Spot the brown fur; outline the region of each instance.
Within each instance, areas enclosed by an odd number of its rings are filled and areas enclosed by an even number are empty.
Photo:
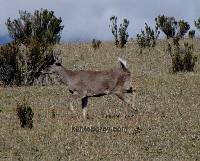
[[[55,64],[50,67],[50,71],[56,73],[60,78],[63,83],[68,86],[69,90],[71,93],[71,99],[75,99],[80,98],[82,99],[82,107],[84,111],[84,118],[86,114],[86,108],[89,96],[90,97],[98,97],[103,95],[114,94],[119,98],[125,102],[133,106],[134,106],[135,92],[132,87],[130,83],[131,81],[131,74],[124,63],[120,61],[121,67],[119,68],[102,71],[86,71],[82,70],[78,71],[74,71],[65,69],[62,65],[57,65]],[[127,93],[132,93],[133,95],[133,102],[131,102],[127,99],[125,95]],[[73,111],[73,108],[71,104],[71,108]]]

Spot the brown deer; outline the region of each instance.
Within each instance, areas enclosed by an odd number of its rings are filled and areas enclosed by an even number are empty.
[[[86,71],[82,70],[76,71],[66,69],[60,64],[62,63],[55,63],[47,68],[48,73],[56,73],[60,78],[61,82],[68,86],[68,88],[71,94],[70,97],[70,108],[73,112],[74,111],[72,103],[72,100],[76,99],[81,98],[82,104],[83,113],[83,117],[86,118],[86,109],[88,102],[88,98],[93,97],[100,97],[100,96],[113,94],[115,95],[120,99],[132,107],[132,109],[137,110],[134,108],[136,92],[135,91],[131,85],[131,73],[128,69],[126,61],[125,61],[120,58],[118,58],[119,64],[120,62],[120,67],[118,68],[101,71]],[[127,93],[130,93],[132,97],[132,101],[127,97],[126,96]],[[127,114],[127,110],[126,108],[126,112]]]

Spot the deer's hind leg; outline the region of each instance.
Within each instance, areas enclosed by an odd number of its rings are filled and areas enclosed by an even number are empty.
[[[130,106],[131,106],[131,109],[135,111],[137,111],[137,109],[135,107],[135,100],[136,94],[135,92],[131,93],[131,97],[133,98],[127,97],[127,93],[115,93],[116,96],[124,102]],[[126,112],[124,113],[128,114],[128,109],[126,106]]]
[[[82,103],[83,117],[85,120],[87,113],[87,107],[88,101],[88,97],[86,97],[88,96],[84,97],[81,99]]]

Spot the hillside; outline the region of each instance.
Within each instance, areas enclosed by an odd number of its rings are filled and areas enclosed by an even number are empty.
[[[81,110],[80,101],[75,101],[76,111],[76,115],[69,110],[69,103],[68,101],[69,93],[66,87],[62,85],[46,86],[16,87],[0,88],[0,160],[46,160],[50,161],[63,160],[101,160],[105,161],[110,160],[181,160],[200,160],[200,57],[200,40],[187,40],[191,43],[194,43],[195,54],[199,57],[195,68],[195,72],[187,73],[171,74],[169,70],[171,66],[171,58],[166,51],[167,45],[167,40],[161,40],[154,49],[144,49],[141,54],[136,42],[129,42],[126,48],[122,49],[117,49],[112,42],[104,42],[101,48],[95,51],[92,47],[90,43],[81,43],[63,44],[58,46],[63,52],[63,64],[67,69],[102,70],[119,66],[117,60],[119,56],[127,60],[129,68],[133,76],[132,80],[137,90],[136,105],[138,112],[135,112],[132,118],[123,118],[124,108],[127,105],[123,103],[114,96],[106,96],[99,98],[93,98],[89,100],[88,111],[89,119],[83,121]],[[23,101],[24,97],[28,100],[34,112],[34,126],[32,130],[21,129],[16,113],[17,103]],[[105,132],[79,132],[73,131],[73,127],[92,127],[126,127],[127,131],[103,133]]]

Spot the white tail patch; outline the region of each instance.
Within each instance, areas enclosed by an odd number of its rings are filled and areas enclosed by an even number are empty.
[[[127,62],[126,61],[119,57],[118,56],[118,61],[124,65],[126,69],[127,67],[128,69]]]

